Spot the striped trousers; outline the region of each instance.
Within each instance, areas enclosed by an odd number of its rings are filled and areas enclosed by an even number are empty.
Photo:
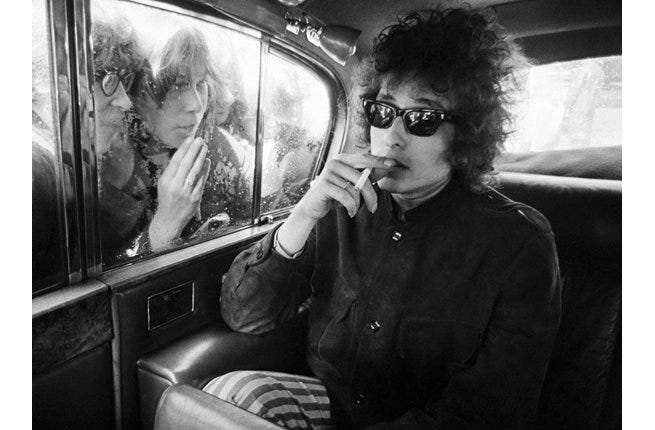
[[[322,382],[318,378],[267,371],[236,371],[215,378],[206,385],[203,390],[221,399],[266,419],[282,427],[290,429],[337,429],[331,414],[330,403],[326,389]]]

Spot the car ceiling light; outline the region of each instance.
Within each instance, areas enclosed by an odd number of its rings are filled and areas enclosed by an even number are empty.
[[[313,44],[319,47],[333,60],[343,66],[345,65],[347,59],[355,53],[356,49],[356,43],[361,31],[349,27],[337,25],[332,25],[320,26],[312,22],[306,14],[303,14],[301,18],[295,18],[291,13],[287,12],[284,17],[287,23],[286,29],[294,34],[305,33],[308,40]]]
[[[306,0],[277,0],[281,3],[286,6],[293,7],[297,6],[305,1]]]

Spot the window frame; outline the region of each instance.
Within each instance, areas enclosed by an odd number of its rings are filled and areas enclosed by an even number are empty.
[[[36,297],[81,281],[84,277],[82,258],[82,238],[78,229],[80,216],[78,194],[76,150],[75,139],[65,139],[64,136],[73,137],[75,110],[73,94],[75,87],[70,67],[71,55],[68,42],[71,31],[69,24],[70,9],[66,0],[43,0],[45,4],[45,16],[49,69],[50,74],[49,79],[52,91],[51,95],[53,122],[55,177],[59,243],[62,260],[62,275],[55,275],[33,281],[32,297]],[[66,187],[65,177],[66,171],[71,173],[70,189]],[[70,91],[62,96],[63,87],[68,87]],[[63,109],[60,102],[68,104],[68,110]]]
[[[326,84],[329,91],[331,109],[333,114],[313,172],[313,178],[320,171],[328,155],[341,151],[345,142],[348,118],[348,110],[343,83],[338,74],[327,65],[325,60],[311,52],[243,20],[235,18],[219,9],[220,5],[210,6],[201,2],[173,4],[167,0],[116,0],[145,6],[202,20],[256,39],[260,45],[260,70],[255,141],[255,167],[253,189],[253,213],[251,224],[237,228],[225,234],[200,242],[188,243],[166,252],[141,256],[114,266],[102,268],[97,162],[96,151],[95,115],[93,101],[94,80],[91,41],[91,0],[74,1],[66,0],[46,0],[48,7],[53,61],[54,69],[52,73],[65,80],[70,89],[70,115],[61,115],[58,101],[59,87],[55,81],[53,88],[53,104],[57,117],[57,172],[58,204],[64,220],[61,233],[66,240],[62,250],[66,264],[64,273],[68,275],[67,282],[55,284],[33,293],[33,297],[88,279],[122,278],[126,275],[137,276],[138,268],[143,267],[146,273],[153,263],[161,270],[175,264],[176,255],[186,262],[194,253],[192,248],[197,247],[198,255],[206,254],[217,247],[226,248],[262,234],[273,226],[273,222],[286,217],[293,206],[276,210],[262,217],[260,213],[263,135],[265,72],[268,55],[280,55],[315,72]],[[72,187],[67,196],[63,175],[66,169],[73,174]],[[62,135],[73,136],[68,142],[62,139]]]
[[[315,72],[320,78],[322,74],[330,74],[329,69],[317,67],[317,64],[295,52],[287,46],[279,45],[274,40],[269,40],[268,55],[276,55],[281,58],[300,64]],[[330,143],[335,136],[336,129],[343,127],[345,131],[345,124],[339,124],[339,115],[337,114],[339,94],[332,88],[328,95],[331,101],[329,101],[333,114],[324,137],[324,141]],[[269,222],[284,217],[289,214],[293,206],[269,211],[263,215],[258,212],[258,223]],[[311,178],[315,178],[321,170],[326,160],[330,144],[321,146],[317,159],[311,174]],[[258,134],[257,145],[257,154],[263,154],[263,127],[259,127],[258,130],[262,130],[261,138]],[[265,112],[263,100],[265,95],[262,91],[260,98],[262,99],[260,112]],[[340,150],[345,142],[345,132],[344,130],[339,147]],[[258,179],[261,187],[261,173]],[[261,191],[257,198],[261,200]],[[332,76],[331,79],[337,80],[336,76]],[[345,91],[341,98],[345,99]],[[324,76],[323,81],[329,82]],[[258,205],[259,210],[262,205]],[[344,116],[347,114],[343,112]]]

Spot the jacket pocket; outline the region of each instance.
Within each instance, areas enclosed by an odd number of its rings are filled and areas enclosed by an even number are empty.
[[[474,361],[482,336],[482,332],[478,327],[465,322],[454,320],[439,320],[416,317],[410,317],[402,320],[399,335],[399,353],[401,358],[414,372],[439,379],[468,366]]]
[[[326,312],[327,322],[322,329],[317,344],[317,348],[318,356],[322,361],[326,361],[338,370],[348,361],[354,344],[354,324],[356,300],[356,296],[352,291],[342,290],[331,301]]]

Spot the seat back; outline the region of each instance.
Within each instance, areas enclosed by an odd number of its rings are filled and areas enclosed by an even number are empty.
[[[563,282],[563,298],[562,319],[542,392],[539,409],[535,422],[536,428],[620,428],[621,284],[621,181],[558,177],[530,174],[504,173],[499,176],[499,191],[514,200],[528,204],[541,212],[550,221],[556,239]]]

